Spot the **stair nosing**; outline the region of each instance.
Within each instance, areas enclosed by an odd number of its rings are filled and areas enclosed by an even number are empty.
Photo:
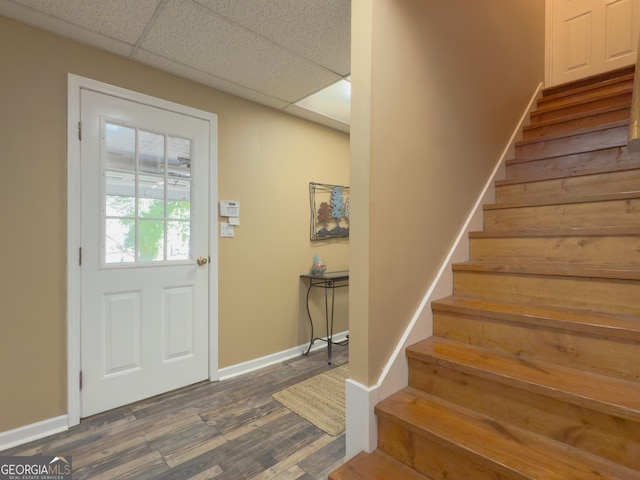
[[[630,103],[629,104],[614,106],[603,107],[584,112],[573,114],[569,114],[565,116],[530,124],[523,127],[523,132],[527,132],[542,128],[565,123],[570,122],[574,120],[581,119],[621,110],[628,110],[632,107]]]
[[[626,95],[633,92],[633,84],[623,85],[628,82],[633,82],[633,76],[617,83],[621,84],[619,89],[603,93],[584,98],[570,99],[573,96],[577,95],[588,94],[589,90],[578,92],[574,92],[564,96],[566,103],[553,103],[564,97],[561,97],[548,99],[548,97],[542,97],[537,101],[535,110],[531,112],[531,116],[536,116],[577,106],[586,105],[600,100],[604,100]],[[605,88],[615,85],[614,84],[604,86]]]
[[[494,182],[495,187],[509,186],[527,183],[535,183],[547,181],[559,180],[573,178],[580,178],[598,175],[609,174],[614,174],[636,170],[640,170],[640,163],[637,165],[624,165],[619,168],[613,169],[609,166],[605,166],[598,169],[582,172],[584,173],[573,173],[569,172],[564,174],[558,173],[557,174],[544,177],[536,177],[510,178],[501,179]]]
[[[563,443],[507,423],[498,423],[489,416],[466,408],[412,387],[406,387],[396,394],[402,396],[404,404],[396,408],[388,408],[389,401],[385,399],[376,408],[376,414],[397,423],[421,436],[429,438],[447,448],[458,449],[476,457],[481,457],[490,462],[500,469],[518,474],[519,478],[536,479],[543,472],[534,470],[539,470],[538,461],[529,459],[526,463],[518,462],[520,458],[511,453],[514,449],[509,447],[514,442],[521,446],[524,442],[520,439],[525,438],[530,446],[528,451],[539,458],[543,454],[545,459],[551,454],[563,459],[568,455],[581,464],[585,463],[589,468],[606,469],[605,473],[616,475],[609,478],[626,479],[634,470]],[[414,423],[415,413],[408,412],[405,405],[417,403],[420,399],[435,406],[435,410],[452,412],[455,417],[461,417],[463,421],[459,422],[467,425],[473,422],[485,431],[485,435],[462,438],[458,435],[445,435],[442,428],[434,428],[441,415],[422,419],[421,423]],[[456,428],[451,433],[465,432],[464,428]]]
[[[640,327],[635,316],[631,315],[597,312],[574,308],[551,306],[539,306],[522,303],[483,299],[457,295],[431,302],[432,312],[444,312],[511,322],[511,323],[541,325],[558,330],[587,333],[604,337],[613,337],[629,340],[640,341]],[[517,311],[509,310],[509,306],[518,307]]]
[[[626,127],[630,124],[628,119],[626,120],[620,120],[613,122],[607,122],[595,126],[576,129],[558,133],[553,135],[549,135],[538,137],[532,139],[522,140],[515,142],[515,147],[519,147],[556,140],[569,137],[588,134],[601,131],[615,129],[615,128]]]
[[[607,265],[583,264],[559,262],[531,262],[481,261],[468,261],[466,262],[452,264],[452,272],[471,272],[501,274],[513,274],[547,276],[562,277],[639,281],[640,279],[640,266],[628,265],[623,266],[617,265]]]
[[[596,153],[598,152],[616,149],[621,149],[626,150],[626,140],[620,142],[620,143],[603,147],[597,146],[590,146],[583,149],[578,149],[569,153],[564,152],[554,153],[545,153],[538,155],[521,156],[521,155],[508,159],[505,162],[506,166],[523,164],[533,162],[556,159],[562,157],[569,157],[589,153]]]
[[[640,190],[637,191],[597,195],[592,195],[550,199],[545,201],[537,200],[534,202],[509,202],[489,204],[483,205],[483,210],[494,210],[507,209],[526,208],[546,206],[578,204],[625,200],[632,200],[640,197]]]
[[[587,78],[571,81],[561,84],[548,87],[542,90],[543,95],[540,100],[548,99],[553,100],[571,95],[577,93],[584,93],[592,90],[596,90],[600,88],[625,82],[634,79],[635,71],[635,64],[631,64],[615,70],[630,70],[630,73],[624,73],[621,75],[614,76],[598,81],[596,80],[592,83],[584,84],[581,86],[572,88],[570,85],[589,80],[588,76]],[[548,94],[547,92],[559,89],[560,88],[564,89],[557,93]],[[602,76],[602,74],[596,74],[594,77]]]
[[[589,408],[636,422],[640,421],[640,401],[636,400],[636,405],[632,404],[626,394],[633,392],[631,400],[640,398],[640,384],[631,381],[566,367],[539,360],[496,351],[489,348],[474,346],[437,337],[432,337],[424,341],[433,344],[461,348],[473,355],[497,358],[518,370],[522,370],[518,374],[492,365],[473,363],[466,363],[461,359],[448,358],[440,353],[432,351],[428,353],[420,352],[415,344],[407,349],[407,357],[420,361],[432,358],[441,366],[456,365],[456,370],[472,374],[489,381],[524,389],[577,406]],[[567,376],[573,378],[574,383],[582,385],[599,383],[603,387],[595,390],[601,395],[588,395],[565,380]],[[564,379],[561,390],[548,379],[561,375]],[[603,394],[615,391],[615,399]]]
[[[493,238],[548,237],[595,236],[640,236],[640,226],[638,227],[609,227],[587,228],[555,229],[517,230],[493,231],[473,231],[469,232],[469,238]]]

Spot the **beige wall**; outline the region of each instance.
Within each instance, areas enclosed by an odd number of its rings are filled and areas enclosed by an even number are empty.
[[[302,314],[299,274],[308,271],[315,252],[334,270],[348,268],[348,241],[313,244],[309,241],[308,182],[349,184],[349,136],[129,61],[37,30],[0,17],[0,161],[4,170],[0,199],[0,216],[3,225],[0,243],[0,323],[2,330],[0,337],[0,432],[66,413],[66,145],[67,73],[72,73],[218,114],[219,129],[219,198],[241,201],[241,224],[234,239],[219,239],[219,366],[225,367],[304,344],[309,331]],[[337,317],[336,331],[347,330],[346,315]],[[346,309],[346,292],[338,293],[341,310]]]
[[[544,0],[459,0],[454,2],[442,0],[354,0],[352,7],[352,79],[353,101],[352,126],[352,202],[351,271],[352,285],[350,301],[351,377],[365,385],[373,385],[442,263],[536,87],[543,78],[544,30]]]

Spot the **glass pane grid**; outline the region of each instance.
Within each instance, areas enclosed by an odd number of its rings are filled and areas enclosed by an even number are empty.
[[[105,236],[105,262],[109,264],[163,262],[191,259],[191,140],[172,136],[152,131],[108,123],[105,127],[105,202],[104,214]]]

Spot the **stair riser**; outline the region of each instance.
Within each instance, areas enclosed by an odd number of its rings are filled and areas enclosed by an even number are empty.
[[[553,156],[566,155],[606,148],[615,147],[626,145],[628,133],[628,125],[580,134],[555,138],[528,143],[520,143],[516,144],[515,151],[517,157],[538,158]]]
[[[563,119],[577,115],[581,116],[590,112],[596,112],[599,110],[614,107],[620,107],[630,105],[632,98],[632,94],[631,87],[627,87],[626,91],[613,95],[602,98],[597,98],[582,102],[572,104],[565,102],[561,108],[557,106],[546,106],[542,109],[532,112],[530,117],[532,126],[544,122]]]
[[[555,97],[550,95],[544,96],[537,101],[537,109],[543,109],[554,108],[577,102],[593,99],[603,95],[609,95],[628,92],[633,86],[633,76],[629,76],[618,81],[602,85],[596,88],[592,88],[586,91],[577,91],[577,92]]]
[[[403,423],[387,416],[378,416],[378,448],[391,455],[420,472],[435,480],[469,479],[478,480],[530,480],[527,476],[510,470],[482,456],[466,451],[444,439],[429,435],[421,435],[416,432],[408,430]]]
[[[640,265],[640,237],[636,236],[595,236],[545,237],[472,238],[470,238],[470,260],[485,261],[503,260],[507,262],[526,262],[534,260],[538,261],[614,265]]]
[[[640,364],[637,360],[637,355],[640,348],[640,342],[620,338],[591,335],[573,331],[531,324],[527,322],[507,321],[490,318],[492,312],[483,312],[483,316],[434,311],[434,335],[463,343],[490,348],[538,360],[545,361],[595,373],[632,381],[640,381]]]
[[[541,229],[620,227],[637,227],[640,223],[640,198],[632,198],[606,201],[520,207],[512,208],[486,208],[484,212],[484,226],[486,231],[532,230]]]
[[[619,280],[556,276],[456,271],[454,275],[454,295],[504,301],[539,304],[561,307],[577,308],[614,313],[640,315],[640,282],[631,280]]]
[[[640,153],[629,153],[625,147],[618,146],[611,148],[536,160],[524,162],[507,162],[506,171],[506,179],[535,179],[554,178],[560,176],[587,174],[604,170],[610,171],[632,167],[640,169]]]
[[[580,129],[592,127],[603,124],[629,119],[630,115],[630,108],[623,108],[619,109],[598,113],[580,118],[574,118],[566,120],[558,120],[551,124],[536,126],[535,125],[527,127],[523,130],[523,140],[530,140],[546,136],[559,134],[574,131]]]
[[[409,385],[470,409],[489,415],[499,423],[505,423],[521,427],[633,468],[640,468],[640,425],[633,421],[616,417],[583,407],[579,407],[539,393],[534,390],[507,385],[474,375],[465,369],[458,369],[456,365],[440,362],[435,359],[431,362],[410,359],[409,364],[410,377]]]
[[[636,191],[640,191],[640,168],[635,170],[625,170],[613,172],[540,181],[501,185],[496,185],[496,203],[531,203],[553,199],[559,200],[591,195],[599,195],[620,193]]]

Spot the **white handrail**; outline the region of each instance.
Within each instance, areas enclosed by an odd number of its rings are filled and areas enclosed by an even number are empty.
[[[640,46],[639,44],[638,53],[638,58],[636,62],[636,68],[634,82],[629,129],[629,133],[627,147],[629,151],[636,152],[640,152],[640,70]]]

